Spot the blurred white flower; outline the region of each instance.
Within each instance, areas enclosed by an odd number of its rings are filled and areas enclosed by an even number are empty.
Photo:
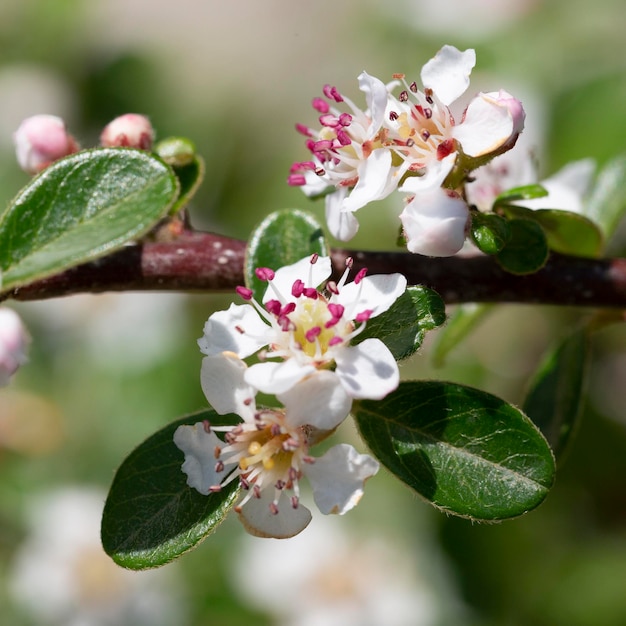
[[[399,547],[386,535],[361,537],[352,530],[338,524],[334,518],[322,518],[305,533],[287,542],[255,541],[244,536],[239,558],[234,560],[236,584],[244,599],[275,617],[276,626],[432,626],[442,623],[432,582],[418,574],[413,552]]]
[[[10,592],[15,601],[42,626],[119,626],[123,624],[158,626],[185,625],[187,621],[173,569],[133,572],[120,568],[104,552],[100,544],[100,521],[105,495],[100,490],[82,487],[67,487],[34,498],[30,504],[28,520],[29,532],[26,540],[17,550],[10,574]]]
[[[26,355],[26,351],[29,340],[28,334],[18,314],[11,309],[4,307],[0,307],[0,387],[8,384],[10,378],[27,359]]]

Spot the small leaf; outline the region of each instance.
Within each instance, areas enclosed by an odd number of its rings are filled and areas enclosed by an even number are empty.
[[[524,207],[510,206],[503,210],[508,216],[535,221],[542,227],[546,236],[549,248],[557,252],[584,257],[597,258],[603,249],[603,236],[597,225],[582,215],[567,211],[555,209],[544,209],[532,210]]]
[[[290,265],[309,255],[316,253],[322,256],[327,255],[327,246],[321,226],[313,217],[302,211],[295,209],[285,209],[270,214],[256,228],[249,239],[244,268],[244,273],[247,287],[253,290],[255,298],[260,300],[267,286],[265,282],[260,281],[253,271],[258,267],[267,267],[276,270],[284,266]]]
[[[589,332],[587,327],[575,332],[568,337],[553,351],[548,354],[534,376],[524,404],[524,411],[540,429],[553,449],[557,458],[561,456],[577,425],[581,412],[589,355]]]
[[[549,254],[549,250],[546,237],[542,228],[535,221],[524,219],[514,219],[509,222],[511,236],[505,247],[494,257],[505,271],[518,275],[530,274],[539,270],[546,264]]]
[[[195,155],[190,163],[180,166],[172,166],[179,183],[180,189],[179,195],[169,211],[170,215],[174,215],[188,205],[200,186],[204,178],[205,168],[204,160],[200,156]]]
[[[478,520],[498,520],[518,516],[538,506],[546,496],[554,480],[554,458],[548,444],[534,425],[521,411],[492,395],[466,386],[438,381],[412,381],[401,383],[398,389],[381,401],[360,401],[354,405],[354,413],[359,430],[369,448],[388,469],[427,500],[444,511]]]
[[[387,311],[369,320],[364,331],[359,334],[353,343],[357,343],[369,337],[377,337],[385,343],[397,360],[405,359],[414,353],[422,343],[426,332],[442,325],[446,319],[445,304],[439,295],[434,291],[422,286],[413,286],[408,288]]]
[[[488,316],[494,308],[495,305],[470,303],[457,306],[449,317],[445,327],[439,331],[432,353],[433,364],[438,368],[443,365],[448,354],[465,339],[476,326],[482,322],[484,318]]]
[[[473,241],[480,251],[486,254],[492,255],[498,253],[506,244],[510,238],[510,228],[507,220],[500,216],[490,213],[473,212],[471,223],[471,233]]]
[[[538,198],[547,196],[548,194],[547,190],[539,184],[532,184],[513,188],[512,188],[498,195],[494,202],[494,208],[509,204],[511,202],[515,202],[521,200]]]
[[[607,163],[599,173],[585,207],[585,215],[599,226],[608,240],[615,232],[626,211],[626,155],[620,155]]]
[[[167,213],[178,192],[177,182],[170,168],[159,159],[143,151],[123,148],[106,148],[79,152],[54,163],[25,187],[0,217],[0,269],[2,277],[2,289],[14,288],[104,255],[145,234]]]
[[[236,501],[239,489],[238,482],[234,481],[220,492],[205,496],[186,484],[186,476],[181,469],[184,455],[173,442],[173,433],[180,424],[192,424],[206,419],[216,425],[237,423],[241,420],[236,416],[219,416],[210,409],[183,418],[163,428],[141,444],[127,457],[116,473],[104,507],[101,532],[103,547],[116,563],[126,568],[138,570],[157,567],[167,563],[193,548],[216,528]]]

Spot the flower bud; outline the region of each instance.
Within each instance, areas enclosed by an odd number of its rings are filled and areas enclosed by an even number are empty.
[[[23,325],[19,316],[13,310],[2,307],[0,310],[0,387],[8,384],[10,378],[21,365],[26,362],[26,348],[29,340],[28,335]]]
[[[404,209],[400,216],[405,236],[407,240],[407,248],[411,252],[434,257],[444,257],[451,256],[460,251],[464,243],[469,217],[469,210],[465,202],[454,192],[437,187],[417,194],[413,199]]]
[[[170,137],[160,141],[155,147],[155,151],[165,162],[173,167],[183,167],[192,163],[196,157],[196,148],[192,141],[183,137]]]
[[[57,116],[41,114],[30,117],[22,122],[13,136],[18,164],[26,173],[35,174],[41,171],[57,160],[78,151],[79,147],[76,141],[67,131],[64,121]]]
[[[129,147],[144,150],[151,150],[154,137],[154,130],[148,118],[142,115],[130,113],[116,118],[107,125],[102,132],[100,138],[100,142],[103,147]]]

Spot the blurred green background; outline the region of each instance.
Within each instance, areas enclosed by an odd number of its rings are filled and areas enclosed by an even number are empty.
[[[317,516],[303,536],[288,542],[252,540],[230,519],[198,549],[160,571],[126,576],[98,552],[97,524],[85,522],[92,549],[79,558],[60,540],[67,528],[82,528],[81,516],[71,507],[61,507],[68,489],[87,489],[100,503],[120,460],[138,443],[170,420],[206,405],[199,384],[200,355],[195,343],[210,312],[229,305],[230,295],[108,294],[17,305],[33,336],[29,362],[9,388],[0,390],[0,623],[16,625],[62,624],[293,625],[477,625],[613,626],[626,622],[626,355],[626,332],[616,325],[594,336],[592,365],[582,424],[546,503],[523,518],[496,525],[480,525],[438,514],[383,471],[369,483],[360,506],[336,524]],[[242,0],[230,3],[207,0],[3,0],[0,11],[0,195],[4,206],[28,179],[15,165],[10,136],[24,117],[37,113],[60,114],[84,147],[95,145],[101,128],[119,113],[147,113],[160,136],[185,135],[193,139],[207,163],[207,177],[192,206],[193,224],[244,239],[268,211],[299,206],[323,216],[322,203],[312,203],[285,182],[290,164],[307,156],[294,122],[314,124],[316,116],[309,102],[329,82],[360,103],[356,77],[363,69],[386,81],[397,71],[419,81],[420,67],[445,43],[476,49],[478,60],[469,91],[506,89],[522,99],[528,115],[523,141],[534,149],[544,175],[572,160],[592,156],[600,165],[623,151],[626,140],[626,15],[622,0],[488,0],[293,2]],[[518,404],[543,352],[578,322],[581,312],[550,307],[501,306],[437,370],[430,365],[429,344],[400,370],[405,378],[440,378],[472,384]],[[354,248],[393,248],[399,207],[391,201],[364,209]],[[55,527],[49,501],[64,509]],[[355,437],[347,425],[342,436]]]

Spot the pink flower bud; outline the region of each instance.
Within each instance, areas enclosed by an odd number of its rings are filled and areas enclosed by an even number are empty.
[[[42,114],[29,117],[22,122],[13,136],[18,164],[26,173],[35,174],[41,171],[57,160],[78,151],[79,146],[72,136],[67,132],[64,121],[56,116]]]
[[[130,113],[116,118],[107,125],[102,132],[100,138],[100,142],[103,147],[129,147],[144,150],[151,150],[154,137],[154,130],[148,118],[142,115]]]
[[[23,325],[19,316],[13,310],[2,307],[0,310],[0,387],[8,384],[10,378],[21,365],[26,362],[26,348],[29,340],[28,335]]]

